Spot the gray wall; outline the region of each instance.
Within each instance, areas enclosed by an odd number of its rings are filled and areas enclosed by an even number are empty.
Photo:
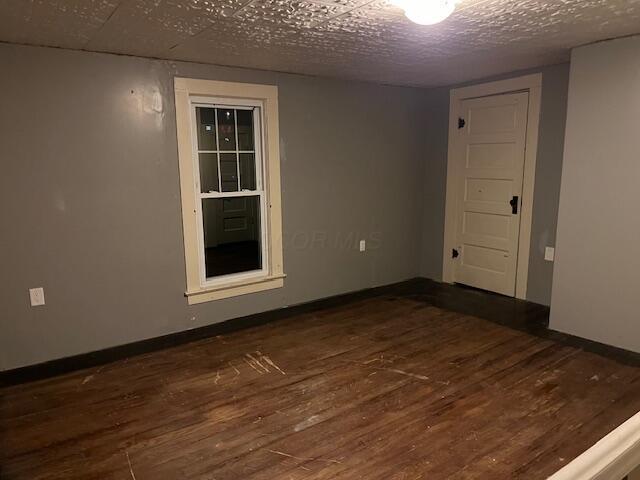
[[[640,317],[638,310],[640,263],[640,220],[638,194],[640,185],[640,36],[581,47],[573,51],[572,57],[566,139],[561,190],[556,263],[551,310],[551,328],[616,346],[640,352]]]
[[[553,263],[544,261],[544,248],[555,244],[556,225],[561,174],[569,72],[569,64],[561,64],[467,83],[466,85],[541,72],[543,76],[541,113],[536,172],[527,299],[548,306],[550,302],[553,270]],[[426,136],[428,156],[424,180],[424,205],[422,227],[421,276],[440,280],[442,276],[442,252],[443,248],[448,130],[449,88],[432,89],[425,94],[428,113]]]
[[[300,76],[53,49],[0,45],[0,90],[4,92],[0,114],[2,170],[0,177],[1,267],[0,370],[8,369],[197,327],[244,315],[410,278],[419,274],[420,235],[423,197],[425,108],[424,91],[318,79]],[[184,297],[185,281],[172,79],[174,75],[279,85],[285,270],[288,275],[284,289],[189,307]],[[46,306],[30,308],[27,288],[45,287]],[[371,250],[359,254],[355,243],[361,238],[370,239]]]

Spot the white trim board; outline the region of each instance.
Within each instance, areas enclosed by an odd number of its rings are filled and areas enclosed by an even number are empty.
[[[590,448],[549,478],[549,480],[621,480],[635,469],[640,463],[640,413],[638,413],[604,437]]]
[[[458,128],[457,122],[462,101],[467,99],[523,91],[529,91],[529,110],[528,108],[524,172],[516,280],[515,298],[526,299],[527,289],[534,191],[542,85],[542,73],[454,89],[450,90],[449,133],[445,213],[443,264],[442,278],[445,283],[454,283],[454,264],[450,254],[456,243],[456,206],[457,196],[456,167],[454,159],[454,142]]]

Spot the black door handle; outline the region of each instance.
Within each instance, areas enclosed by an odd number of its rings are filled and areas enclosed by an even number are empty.
[[[518,212],[518,203],[519,197],[517,196],[513,196],[509,203],[510,203],[512,210],[512,214],[517,214]]]

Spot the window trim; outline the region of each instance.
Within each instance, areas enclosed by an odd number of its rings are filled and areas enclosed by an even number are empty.
[[[277,86],[225,82],[175,77],[174,82],[175,105],[182,212],[186,276],[186,295],[189,305],[283,287],[285,275],[283,269],[279,138],[278,91]],[[266,216],[263,220],[262,234],[266,241],[266,264],[260,274],[243,274],[212,282],[203,282],[201,276],[202,262],[200,248],[198,216],[200,197],[195,180],[197,171],[194,161],[194,152],[192,132],[192,104],[204,100],[208,103],[215,103],[221,99],[234,102],[237,106],[260,103],[262,130],[262,169]]]

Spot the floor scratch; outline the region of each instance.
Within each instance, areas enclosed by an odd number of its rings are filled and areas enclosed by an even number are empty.
[[[136,480],[135,474],[134,474],[128,451],[125,451],[126,456],[128,465],[132,480]]]
[[[286,374],[282,369],[281,371],[280,367],[271,360],[268,356],[262,355],[261,358],[262,359],[269,365],[271,366],[283,375],[287,375]]]
[[[264,373],[260,370],[258,370],[258,368],[254,365],[252,361],[251,361],[246,358],[244,358],[245,363],[246,363],[253,369],[257,372],[262,375]]]
[[[409,377],[421,380],[426,381],[430,380],[430,378],[426,376],[409,372],[403,370],[386,367],[379,367],[371,365],[366,362],[360,362],[349,360],[342,360],[350,363],[354,363],[360,365],[376,370],[381,371],[387,371]]]
[[[216,371],[216,376],[214,381],[214,385],[217,385],[220,379],[221,378],[220,373],[219,371]]]
[[[234,370],[236,374],[236,376],[239,376],[240,374],[240,372],[230,360],[228,363]]]
[[[409,377],[414,378],[425,381],[429,380],[429,377],[404,371],[403,370],[387,368],[381,368],[379,369],[395,373]]]
[[[268,368],[264,366],[261,362],[252,355],[248,353],[245,355],[249,358],[257,365],[261,368],[267,373],[269,373],[270,372]]]
[[[332,459],[312,458],[307,458],[294,456],[283,452],[269,449],[268,451],[271,453],[279,455],[297,460],[304,461],[319,461],[328,463],[332,463],[341,464],[341,462],[337,460]]]

